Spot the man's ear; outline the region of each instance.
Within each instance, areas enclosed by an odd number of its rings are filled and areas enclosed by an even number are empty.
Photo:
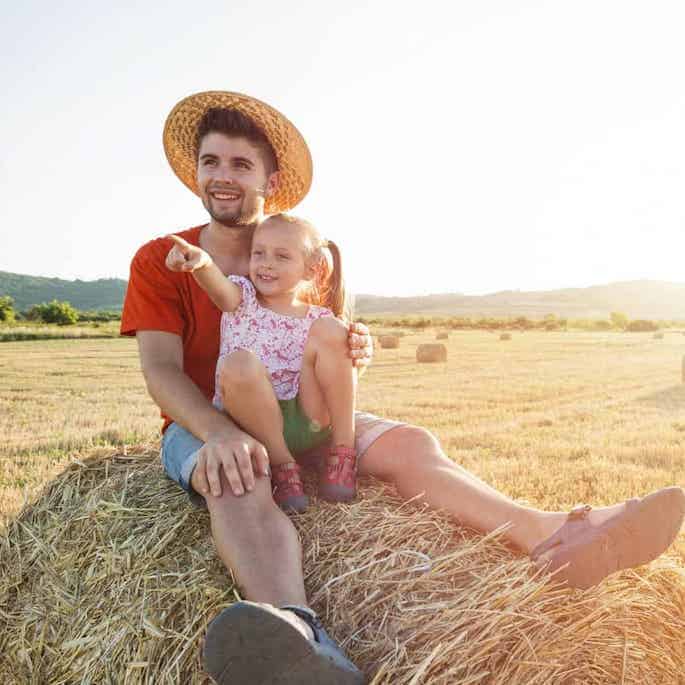
[[[275,193],[279,185],[280,181],[280,171],[274,171],[268,177],[265,189],[265,197],[269,197]]]

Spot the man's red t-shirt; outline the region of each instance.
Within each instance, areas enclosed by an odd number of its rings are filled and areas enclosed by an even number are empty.
[[[132,260],[129,280],[124,303],[120,331],[121,335],[134,336],[138,331],[153,330],[174,333],[182,337],[184,372],[193,380],[210,402],[214,396],[215,369],[219,351],[220,321],[222,313],[213,303],[191,274],[186,272],[173,272],[166,268],[165,259],[173,244],[169,238],[158,238],[147,243],[140,248]],[[177,233],[190,244],[199,245],[201,226]],[[172,419],[162,413],[164,431]]]

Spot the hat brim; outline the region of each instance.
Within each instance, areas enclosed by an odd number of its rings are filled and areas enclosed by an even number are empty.
[[[254,98],[242,94],[224,91],[206,91],[184,98],[173,108],[165,123],[163,135],[164,150],[171,168],[181,181],[195,194],[199,194],[196,179],[196,137],[198,124],[209,108],[235,109],[248,117],[264,132],[276,155],[279,171],[279,182],[275,192],[265,199],[264,213],[271,214],[287,211],[297,205],[306,195],[310,188],[312,180],[312,159],[307,145],[302,135],[288,119],[272,107]]]

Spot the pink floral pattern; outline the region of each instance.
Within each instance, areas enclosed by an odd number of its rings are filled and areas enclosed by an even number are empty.
[[[305,344],[312,324],[316,319],[334,315],[331,311],[323,307],[310,305],[306,317],[300,318],[280,314],[264,307],[258,302],[254,286],[250,280],[244,277],[231,275],[229,279],[241,287],[243,295],[241,304],[235,311],[223,313],[221,323],[219,363],[224,356],[238,350],[250,350],[263,362],[270,374],[272,383],[277,397],[282,400],[295,398],[299,389],[299,378]],[[214,405],[223,409],[217,375],[215,379]]]

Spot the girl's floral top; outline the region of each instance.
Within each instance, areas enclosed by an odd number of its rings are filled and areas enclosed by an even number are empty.
[[[223,408],[218,380],[218,369],[223,357],[237,350],[250,350],[259,358],[269,371],[272,383],[278,399],[283,400],[296,398],[299,388],[299,375],[302,364],[304,348],[311,325],[316,319],[334,315],[331,311],[323,307],[310,305],[306,316],[301,318],[280,314],[264,307],[258,302],[254,286],[250,280],[244,277],[231,275],[229,279],[240,286],[242,290],[242,302],[234,312],[224,312],[221,319],[219,360],[217,364],[216,388],[213,403],[219,408]]]

